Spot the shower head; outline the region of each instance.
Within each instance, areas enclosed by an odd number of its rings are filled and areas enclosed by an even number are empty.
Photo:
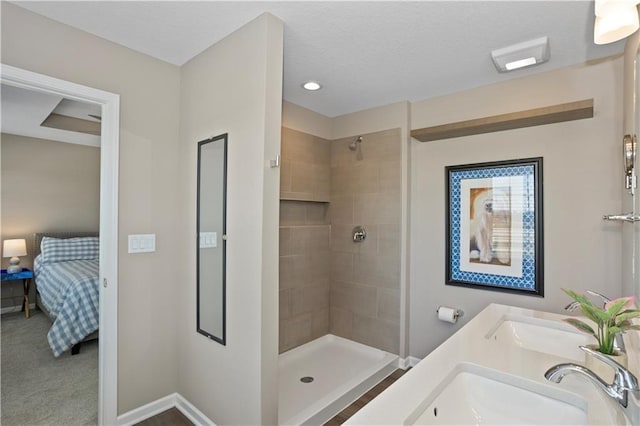
[[[362,149],[361,146],[361,142],[363,141],[363,137],[362,136],[358,136],[355,140],[348,145],[349,149],[353,151],[356,151],[356,160],[359,161],[363,159]]]
[[[361,143],[363,139],[362,136],[358,136],[354,141],[349,144],[349,149],[353,151],[356,151],[358,147],[358,143],[359,145]]]

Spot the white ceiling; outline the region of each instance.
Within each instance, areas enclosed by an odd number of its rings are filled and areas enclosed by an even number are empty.
[[[0,93],[1,105],[0,132],[5,133],[55,141],[100,147],[100,136],[48,127],[41,126],[42,122],[53,112],[60,114],[85,120],[96,121],[86,115],[91,114],[101,115],[101,106],[67,100],[60,96],[47,93],[33,91],[2,84]]]
[[[309,2],[127,1],[13,1],[19,6],[176,65],[181,65],[208,47],[264,12],[270,12],[285,22],[284,99],[330,117],[404,100],[415,101],[580,63],[622,52],[622,42],[601,46],[592,43],[594,1],[489,1],[468,1]],[[489,51],[546,35],[550,38],[551,60],[545,64],[504,74],[495,71]],[[300,85],[306,80],[317,80],[324,86],[321,91],[311,93],[303,90]]]

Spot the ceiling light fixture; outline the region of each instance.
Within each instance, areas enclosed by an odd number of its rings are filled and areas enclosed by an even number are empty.
[[[523,59],[510,62],[509,62],[505,64],[505,68],[509,71],[528,66],[537,64],[537,61],[535,57],[530,57]]]
[[[640,0],[595,0],[595,6],[594,43],[599,45],[611,43],[622,39],[632,34],[640,28],[640,21],[637,6],[640,2]]]
[[[303,88],[309,91],[316,91],[321,89],[322,87],[320,84],[314,81],[308,81],[302,85]]]
[[[525,67],[540,64],[548,61],[550,56],[549,41],[547,36],[536,39],[516,44],[491,51],[491,57],[495,65],[499,72],[506,72]]]

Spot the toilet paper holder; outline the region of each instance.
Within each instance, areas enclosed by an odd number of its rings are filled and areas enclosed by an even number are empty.
[[[455,312],[454,313],[454,319],[456,320],[460,318],[461,317],[463,317],[464,313],[461,309],[455,308],[453,308]],[[441,306],[436,309],[436,314],[440,314],[439,313],[440,308],[443,308],[443,306]],[[449,309],[451,309],[450,307]]]

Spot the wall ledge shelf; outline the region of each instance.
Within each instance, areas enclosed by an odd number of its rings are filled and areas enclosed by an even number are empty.
[[[590,118],[594,117],[593,104],[593,98],[584,100],[515,112],[456,122],[412,130],[410,135],[421,142],[425,142],[473,135],[549,124]]]
[[[313,198],[305,198],[305,196],[285,195],[280,195],[280,201],[294,201],[299,202],[322,203],[327,203],[327,205],[330,201],[329,199],[325,199],[321,197]]]
[[[332,225],[330,224],[316,224],[310,223],[308,224],[293,224],[279,225],[279,228],[313,228],[315,227],[320,228],[329,227]]]

